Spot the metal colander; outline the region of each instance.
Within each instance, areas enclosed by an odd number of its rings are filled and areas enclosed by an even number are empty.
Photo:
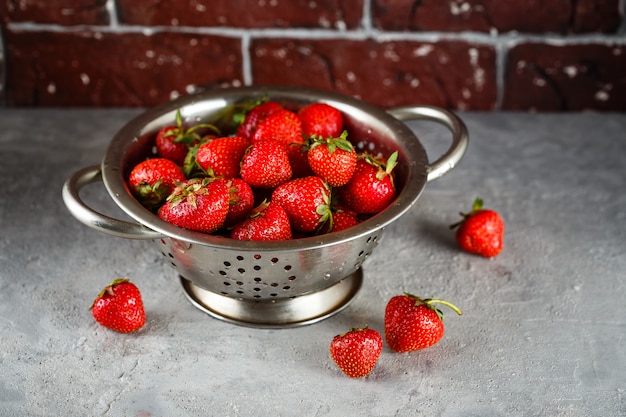
[[[127,123],[113,138],[101,164],[83,168],[69,178],[63,188],[63,198],[69,210],[79,221],[99,231],[119,237],[134,239],[152,239],[164,257],[176,271],[186,295],[195,306],[217,318],[235,323],[257,327],[291,327],[316,322],[340,311],[355,297],[362,284],[364,276],[361,266],[381,240],[385,227],[406,212],[417,200],[427,182],[442,175],[454,167],[464,154],[468,141],[467,131],[462,121],[453,113],[433,107],[417,106],[398,108],[386,112],[356,99],[334,93],[291,87],[247,87],[215,90],[183,97],[147,111]],[[387,155],[396,150],[400,153],[395,171],[398,194],[394,202],[382,212],[347,230],[281,242],[247,242],[186,230],[165,222],[143,207],[132,195],[126,183],[127,176],[134,165],[154,153],[154,137],[157,131],[173,122],[178,109],[185,123],[193,124],[227,119],[234,107],[246,100],[270,98],[293,110],[312,102],[326,102],[342,111],[349,136],[358,149]],[[441,123],[452,132],[452,143],[447,152],[430,164],[423,147],[415,135],[402,121],[423,119]],[[114,219],[92,209],[80,198],[80,191],[86,184],[101,180],[116,204],[136,222]]]

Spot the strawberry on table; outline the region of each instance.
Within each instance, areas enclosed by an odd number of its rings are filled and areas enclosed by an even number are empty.
[[[355,170],[357,161],[357,154],[351,142],[348,141],[346,130],[339,137],[332,136],[324,138],[321,136],[312,136],[310,147],[307,156],[308,163],[313,172],[328,182],[329,186],[338,187],[345,185],[351,178]]]
[[[343,115],[338,109],[328,104],[321,102],[314,102],[302,107],[297,114],[301,121],[303,130],[305,137],[319,136],[325,139],[328,138],[338,137],[341,133],[343,129]]]
[[[167,158],[150,158],[139,163],[132,169],[128,180],[130,189],[142,205],[151,209],[161,205],[178,184],[184,182],[186,178],[181,167]]]
[[[214,181],[208,177],[191,179],[177,187],[167,199],[164,205],[160,207],[157,214],[163,220],[183,228],[200,232],[211,233],[219,229],[225,222],[229,208],[229,193],[228,186],[222,182]]]
[[[251,211],[245,220],[235,226],[232,231],[230,237],[237,240],[266,241],[275,241],[288,240],[292,239],[292,232],[288,217],[284,209],[279,204],[269,201],[265,201]]]
[[[238,177],[239,175],[241,161],[250,143],[249,139],[239,136],[232,137],[224,137],[212,139],[205,143],[201,144],[196,153],[196,162],[209,176],[216,177]]]
[[[451,225],[451,229],[457,228],[455,238],[458,244],[464,251],[486,257],[493,257],[499,254],[503,248],[504,226],[504,222],[501,217],[496,211],[483,208],[483,200],[479,198],[474,201],[471,213],[460,213],[463,218],[461,222]]]
[[[300,232],[314,232],[321,228],[332,216],[330,208],[330,190],[327,183],[319,177],[315,176],[308,176],[310,177],[298,178],[289,181],[277,187],[272,193],[271,200],[281,205],[286,211],[293,229]]]
[[[344,334],[335,336],[330,343],[330,355],[339,368],[347,375],[352,378],[360,378],[369,374],[374,367],[382,351],[382,337],[377,330],[366,328],[354,328]]]
[[[115,280],[101,291],[94,301],[90,309],[93,316],[96,321],[103,326],[122,333],[129,333],[138,330],[145,324],[146,318],[143,304],[140,292],[138,288],[126,278],[121,278]]]
[[[253,187],[270,189],[274,188],[287,181],[291,178],[292,172],[286,148],[284,144],[277,140],[271,139],[267,139],[252,144],[243,155],[240,171],[241,178]]]
[[[392,202],[396,195],[396,191],[392,172],[397,163],[397,150],[387,160],[366,153],[359,155],[354,173],[348,183],[340,189],[339,194],[343,203],[356,212],[360,214],[374,214],[380,212]]]
[[[387,345],[396,352],[407,352],[427,348],[437,343],[444,335],[443,313],[434,304],[443,304],[454,310],[457,314],[462,315],[461,311],[454,305],[444,300],[434,299],[421,299],[411,294],[405,294],[392,297],[387,304],[384,317],[385,337]]]
[[[285,145],[293,143],[304,143],[304,139],[301,122],[296,113],[283,108],[275,111],[269,114],[261,121],[257,125],[253,133],[251,140],[252,144],[268,139],[272,139],[280,141]]]
[[[176,111],[176,125],[172,125],[162,128],[157,134],[155,141],[158,156],[169,159],[182,167],[189,148],[190,147],[200,142],[202,137],[199,132],[208,129],[215,133],[219,134],[219,129],[213,125],[209,124],[199,124],[188,128],[184,128],[180,111]]]

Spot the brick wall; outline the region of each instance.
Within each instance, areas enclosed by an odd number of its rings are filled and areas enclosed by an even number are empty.
[[[201,0],[0,0],[2,50],[0,55],[1,103],[5,107],[68,106],[151,106],[201,88],[269,84],[299,85],[337,91],[357,97],[383,107],[416,104],[431,104],[456,110],[584,111],[626,111],[626,29],[623,0]]]

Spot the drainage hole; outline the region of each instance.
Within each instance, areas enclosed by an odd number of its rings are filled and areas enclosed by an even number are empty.
[[[236,283],[238,286],[242,286],[245,284],[241,281],[236,281]]]
[[[257,292],[261,291],[261,288],[256,287],[254,288],[252,289]]]
[[[292,266],[290,265],[286,265],[284,268],[285,271],[288,271],[292,269]]]
[[[275,257],[271,259],[271,263],[275,264],[276,263],[278,262],[278,258]]]
[[[224,276],[228,275],[227,274],[225,271],[221,270],[219,272],[220,275]]]
[[[285,286],[281,289],[286,290],[288,290],[292,288],[289,286]]]
[[[288,279],[288,280],[292,281],[296,279],[296,276],[292,275],[293,276],[289,276]]]
[[[238,272],[242,274],[246,273],[245,272],[245,269],[243,268],[238,268]]]
[[[239,261],[243,261],[244,259],[244,257],[240,255],[235,258]]]
[[[227,261],[225,261],[223,262],[224,266],[229,267],[231,266],[231,263]]]
[[[261,282],[262,280],[263,279],[259,277],[255,277],[254,280],[256,282]]]
[[[226,281],[222,283],[226,286],[230,286],[232,284],[230,282]]]
[[[258,265],[255,265],[253,268],[254,270],[258,271],[262,268]]]

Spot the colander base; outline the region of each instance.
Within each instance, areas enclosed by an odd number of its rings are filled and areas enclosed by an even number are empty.
[[[308,325],[325,319],[343,310],[357,294],[361,287],[363,279],[363,271],[359,269],[334,285],[323,290],[290,298],[266,300],[249,300],[230,297],[208,291],[194,284],[183,276],[179,276],[184,292],[191,303],[199,309],[215,318],[235,324],[252,327],[263,328],[287,328]]]

